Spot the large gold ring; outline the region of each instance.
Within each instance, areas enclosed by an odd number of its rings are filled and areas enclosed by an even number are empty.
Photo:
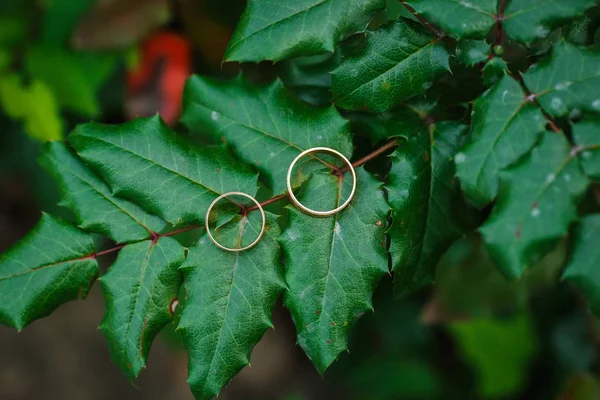
[[[357,179],[355,171],[349,160],[341,153],[333,149],[325,147],[317,147],[308,149],[300,153],[292,162],[289,167],[287,174],[287,188],[289,196],[292,202],[305,213],[321,217],[333,215],[339,212],[349,205],[355,194],[357,183]],[[321,211],[313,210],[301,204],[294,194],[292,190],[291,177],[294,166],[301,158],[309,154],[316,153],[320,153],[318,152],[332,154],[343,160],[347,167],[348,171],[350,171],[353,179],[352,190],[347,200],[341,205],[333,210],[325,211]]]
[[[222,249],[229,252],[239,252],[250,249],[258,243],[261,239],[265,231],[266,217],[263,209],[259,202],[253,197],[245,193],[241,192],[228,192],[217,197],[210,205],[207,211],[205,221],[205,225],[207,233],[212,242],[217,246]],[[211,233],[209,225],[209,219],[210,213],[214,205],[220,200],[226,197],[234,195],[238,195],[246,197],[250,199],[254,202],[261,213],[262,219],[262,225],[261,230],[257,238],[250,244],[242,248],[229,248],[224,246],[217,242]]]

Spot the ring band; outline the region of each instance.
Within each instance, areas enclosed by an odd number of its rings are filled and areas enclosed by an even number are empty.
[[[322,217],[333,215],[343,210],[347,206],[349,205],[355,194],[357,183],[356,173],[350,161],[341,153],[333,149],[325,147],[316,147],[314,148],[308,149],[300,153],[292,162],[289,167],[287,174],[287,181],[286,179],[288,193],[291,200],[296,206],[306,213],[317,216]],[[301,204],[292,191],[291,178],[292,172],[295,165],[300,159],[307,155],[313,153],[329,153],[334,155],[343,160],[351,174],[353,179],[352,190],[347,200],[341,205],[333,210],[325,211],[321,211],[313,210]]]
[[[253,197],[245,193],[241,192],[228,192],[217,197],[210,205],[207,211],[205,221],[205,225],[207,233],[212,242],[217,246],[222,249],[229,252],[239,252],[250,249],[258,243],[261,239],[265,231],[266,217],[263,209],[259,202]],[[224,246],[217,242],[211,233],[209,225],[209,219],[210,213],[214,205],[220,200],[226,197],[234,195],[238,195],[246,197],[250,199],[254,202],[261,213],[262,219],[262,225],[261,230],[257,238],[249,245],[242,248],[229,248]]]

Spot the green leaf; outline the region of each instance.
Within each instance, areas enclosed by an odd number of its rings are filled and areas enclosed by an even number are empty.
[[[555,246],[558,241],[567,231],[571,223],[577,219],[577,205],[588,185],[586,177],[582,174],[576,153],[572,152],[564,135],[551,132],[545,134],[540,144],[535,147],[532,152],[512,167],[500,173],[500,191],[494,210],[480,230],[483,235],[488,250],[502,272],[509,278],[517,278],[529,267]]]
[[[528,315],[518,315],[507,319],[476,319],[454,323],[450,325],[450,330],[463,354],[464,358],[472,367],[477,380],[478,393],[482,397],[505,398],[519,391],[527,379],[527,372],[538,347],[537,339],[533,325]]]
[[[531,149],[545,128],[546,121],[541,111],[532,103],[526,100],[526,95],[519,83],[509,76],[505,76],[501,81],[475,101],[473,110],[471,134],[468,143],[456,156],[457,174],[460,180],[462,189],[472,204],[479,208],[483,208],[495,198],[498,192],[498,176],[500,171],[512,164]]]
[[[356,113],[349,116],[351,123],[352,131],[359,135],[367,136],[374,144],[393,137],[403,137],[407,138],[427,129],[423,120],[427,117],[427,113],[435,107],[435,102],[418,102],[414,100],[407,104],[402,104],[396,107],[389,112],[377,114],[371,113]]]
[[[491,48],[489,44],[483,40],[461,40],[458,44],[456,50],[456,54],[459,61],[465,65],[472,66],[487,60],[491,52]]]
[[[129,199],[151,213],[159,216],[172,224],[189,223],[202,223],[209,205],[218,195],[232,191],[241,191],[251,195],[255,195],[257,176],[246,167],[221,149],[213,147],[200,147],[175,134],[157,115],[151,118],[142,118],[120,125],[105,125],[93,123],[78,126],[73,134],[69,135],[69,140],[82,159],[93,167],[111,187],[115,195]]]
[[[45,144],[40,157],[40,162],[53,177],[58,184],[61,191],[62,205],[72,210],[76,216],[79,227],[85,230],[102,234],[107,236],[117,243],[121,243],[141,240],[149,238],[153,232],[159,232],[166,226],[165,222],[156,217],[146,213],[136,205],[126,200],[114,196],[108,186],[95,174],[87,168],[79,158],[70,151],[64,143],[56,141]]]
[[[576,285],[590,304],[596,314],[600,316],[600,275],[597,267],[600,262],[600,248],[598,245],[598,239],[600,236],[600,214],[595,214],[584,217],[575,232],[571,254],[562,278]]]
[[[294,207],[288,206],[290,224],[280,238],[286,261],[285,275],[288,288],[284,298],[284,304],[290,311],[298,332],[298,342],[320,373],[324,372],[348,346],[349,329],[361,314],[372,308],[371,301],[372,293],[377,283],[388,271],[385,232],[389,209],[382,190],[382,184],[361,168],[357,168],[358,182],[356,196],[348,207],[334,216],[326,218],[316,218],[305,214]],[[317,204],[322,208],[333,209],[340,201],[338,194],[338,178],[328,173],[314,173],[297,196],[304,205]]]
[[[556,27],[572,18],[583,15],[584,12],[597,4],[597,0],[570,0],[567,2],[540,0],[510,0],[507,4],[504,14],[503,28],[508,37],[517,41],[528,44],[538,39],[542,39],[550,33],[552,28]]]
[[[581,48],[561,40],[553,49],[551,55],[542,62],[530,68],[524,75],[524,80],[527,87],[537,98],[542,107],[552,116],[559,117],[567,115],[575,109],[600,113],[600,95],[597,89],[600,85],[600,53],[591,51],[585,48]]]
[[[19,242],[0,256],[0,323],[8,325],[20,330],[34,320],[48,316],[59,306],[68,301],[86,297],[90,287],[98,273],[98,266],[94,256],[94,243],[89,235],[66,222],[50,215],[44,213],[37,225]]]
[[[283,61],[280,65],[280,77],[286,88],[290,89],[296,95],[303,100],[315,106],[322,107],[329,105],[331,102],[331,71],[340,64],[342,58],[341,51],[337,51],[333,54],[326,53],[322,55],[309,57],[302,57]]]
[[[224,57],[224,61],[250,61],[255,62],[267,60],[278,61],[287,58],[312,55],[333,51],[337,43],[349,35],[365,29],[372,15],[385,7],[385,0],[303,0],[292,2],[282,2],[270,0],[250,0],[228,46]]]
[[[203,77],[195,76],[188,80],[184,97],[184,110],[182,120],[193,132],[203,131],[218,138],[222,137],[230,144],[241,159],[249,164],[253,164],[267,179],[275,195],[285,192],[287,169],[294,158],[302,151],[317,146],[334,148],[348,157],[352,152],[352,145],[348,122],[342,118],[334,107],[315,108],[297,99],[287,91],[278,79],[267,86],[258,86],[240,77],[231,81],[219,81]]]
[[[580,162],[584,172],[588,177],[596,180],[600,180],[600,137],[599,133],[600,123],[600,119],[588,119],[578,123],[573,126],[573,137],[576,144],[587,149],[581,153]]]
[[[409,20],[401,19],[375,31],[368,31],[363,39],[346,53],[341,65],[332,72],[332,93],[336,106],[345,109],[366,109],[378,112],[386,111],[396,104],[406,99],[426,92],[437,78],[449,69],[449,55],[442,43],[416,23]]]
[[[510,72],[506,61],[499,57],[494,57],[487,62],[483,69],[483,74],[484,82],[486,86],[491,86],[495,84],[506,75]]]
[[[28,87],[24,86],[21,79],[18,75],[12,74],[0,77],[0,104],[8,116],[15,119],[23,120],[25,132],[34,139],[42,141],[60,139],[63,137],[63,123],[60,115],[58,106],[53,94],[46,85],[37,80],[32,81]],[[31,107],[34,103],[35,107]]]
[[[424,286],[433,282],[437,265],[442,255],[453,242],[465,233],[466,222],[472,213],[463,202],[458,184],[454,178],[455,172],[452,160],[456,151],[463,143],[468,127],[452,122],[442,122],[437,124],[430,134],[426,132],[409,139],[407,143],[400,143],[399,148],[391,155],[392,165],[386,187],[392,212],[393,221],[389,231],[391,241],[390,250],[394,275],[395,292],[399,296],[405,296]]]
[[[417,13],[422,15],[426,20],[441,28],[450,35],[456,38],[471,38],[484,39],[490,30],[496,23],[495,16],[497,10],[498,0],[471,0],[467,1],[459,0],[406,0],[405,2],[415,9]]]
[[[185,298],[179,329],[189,357],[189,382],[196,399],[212,399],[230,381],[237,372],[249,363],[251,350],[260,339],[267,328],[272,327],[271,314],[277,299],[285,286],[283,279],[279,246],[275,239],[280,231],[273,214],[267,214],[267,232],[256,246],[246,251],[235,253],[226,252],[217,248],[205,234],[197,244],[190,249],[186,262],[181,267],[184,277]],[[236,220],[223,230],[215,230],[215,237],[221,244],[224,238],[240,232]]]
[[[153,340],[163,327],[173,319],[171,306],[178,293],[181,281],[178,269],[185,259],[185,249],[173,238],[163,237],[155,241],[148,240],[126,246],[120,250],[117,259],[106,274],[100,279],[106,304],[106,312],[100,327],[108,342],[112,359],[121,369],[132,381],[146,365],[146,360]]]
[[[59,48],[45,47],[33,47],[27,51],[25,62],[28,72],[37,79],[41,81],[52,90],[61,107],[88,117],[96,117],[100,114],[101,108],[96,95],[101,85],[110,75],[116,66],[116,57],[111,55],[95,54],[83,54],[68,52]]]

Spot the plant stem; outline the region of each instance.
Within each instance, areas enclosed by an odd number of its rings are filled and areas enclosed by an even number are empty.
[[[358,167],[375,158],[398,144],[399,139],[393,139],[379,148],[353,163],[353,167]],[[193,225],[162,234],[151,232],[152,240],[156,241],[162,237],[168,237],[193,230],[202,228],[202,225]],[[124,243],[113,248],[96,253],[91,254],[89,257],[96,258],[119,250],[126,246]],[[275,196],[260,203],[263,208],[268,205],[283,199],[288,198],[288,194],[286,193]],[[244,215],[259,208],[256,206],[246,208],[242,206],[240,213]],[[348,168],[341,169],[335,168],[332,173],[341,177],[343,173],[347,172]]]
[[[431,32],[439,39],[445,37],[445,33],[435,27],[429,22],[416,12],[416,11],[413,7],[408,4],[407,4],[405,0],[399,0],[402,5],[416,18]]]

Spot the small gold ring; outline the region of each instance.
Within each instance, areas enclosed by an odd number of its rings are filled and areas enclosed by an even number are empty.
[[[259,202],[253,197],[245,193],[241,192],[228,192],[217,197],[210,205],[207,211],[205,221],[205,225],[207,233],[212,242],[217,246],[222,249],[229,252],[239,252],[250,249],[258,243],[261,239],[265,231],[266,217],[263,209]],[[261,213],[262,219],[262,225],[261,230],[257,238],[250,244],[242,248],[229,248],[224,246],[217,242],[211,233],[209,225],[209,219],[210,213],[214,205],[220,200],[226,197],[234,195],[238,195],[246,197],[250,199],[254,202]]]
[[[325,147],[316,147],[314,148],[308,149],[300,153],[292,162],[289,167],[287,174],[287,188],[289,196],[292,202],[303,211],[306,213],[320,217],[324,217],[332,215],[342,211],[345,207],[349,205],[355,194],[357,183],[357,179],[355,171],[351,163],[343,154],[333,149]],[[343,160],[351,174],[353,179],[352,190],[347,200],[341,205],[333,210],[325,211],[319,211],[313,210],[301,204],[292,191],[291,178],[292,172],[295,165],[302,157],[312,153],[320,153],[318,152],[332,154]]]

